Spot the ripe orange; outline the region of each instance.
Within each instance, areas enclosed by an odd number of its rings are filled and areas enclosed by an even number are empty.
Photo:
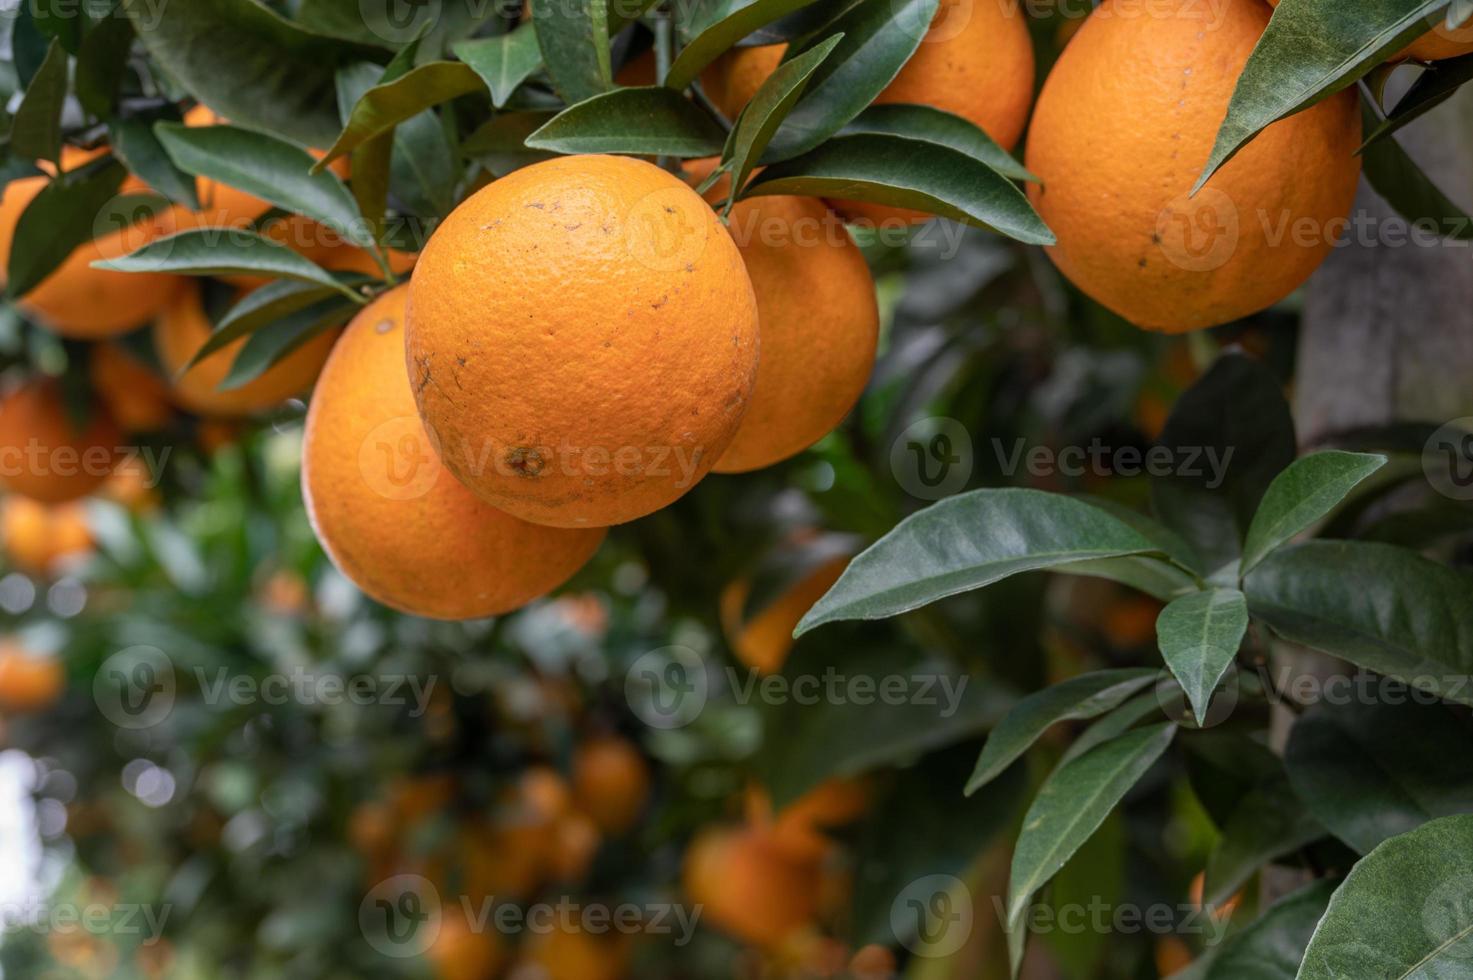
[[[1108,0],[1091,15],[1061,56],[1044,86],[1030,132],[1026,164],[1044,183],[1029,185],[1029,197],[1059,240],[1047,253],[1070,280],[1099,302],[1141,327],[1175,333],[1221,324],[1265,308],[1289,294],[1309,276],[1333,247],[1336,228],[1351,208],[1359,176],[1360,117],[1356,94],[1349,90],[1268,128],[1226,164],[1194,198],[1187,196],[1208,157],[1238,77],[1269,18],[1269,9],[1254,0],[1234,0],[1213,9],[1185,0],[1147,14]]]
[[[103,343],[92,348],[88,369],[91,383],[101,401],[106,405],[121,428],[128,432],[152,432],[166,427],[174,415],[168,384],[160,376],[140,359],[116,343]]]
[[[17,713],[40,711],[55,703],[60,697],[65,687],[65,675],[61,662],[56,657],[38,654],[26,649],[13,638],[0,639],[0,710]]]
[[[857,779],[830,779],[811,790],[774,815],[768,794],[758,786],[748,787],[746,810],[749,824],[769,830],[776,845],[786,853],[796,858],[817,859],[830,850],[832,842],[824,832],[846,826],[861,817],[868,806],[869,794],[864,784]]]
[[[1445,11],[1439,11],[1437,26],[1397,54],[1395,60],[1410,58],[1422,61],[1437,61],[1473,53],[1473,22],[1466,23],[1459,28],[1448,30],[1444,19]],[[1270,4],[1276,7],[1279,0],[1269,0]]]
[[[97,496],[118,504],[135,514],[144,514],[157,511],[161,503],[161,496],[158,488],[159,476],[140,455],[131,455],[122,459],[97,492]]]
[[[897,975],[897,963],[893,952],[887,947],[876,944],[870,944],[862,947],[854,953],[848,964],[848,972],[854,980],[890,980]]]
[[[171,209],[112,232],[102,228],[94,241],[81,246],[17,303],[21,309],[61,336],[79,339],[97,339],[124,334],[154,317],[180,287],[183,277],[158,273],[130,273],[93,269],[91,262],[120,257],[177,230],[175,214]],[[48,184],[48,177],[31,177],[9,182],[0,198],[0,282],[6,278],[15,231],[24,211]],[[63,169],[72,170],[100,152],[68,149],[63,155]],[[148,188],[132,178],[124,183],[121,193],[135,193]]]
[[[670,504],[702,478],[733,440],[757,374],[757,305],[738,250],[710,207],[679,179],[647,162],[593,154],[550,160],[508,174],[471,197],[441,224],[423,252],[412,281],[406,338],[411,377],[421,415],[438,439],[445,465],[480,497],[517,517],[554,526],[603,526],[630,521]]]
[[[59,503],[83,497],[98,488],[117,465],[122,434],[106,408],[94,403],[82,428],[69,413],[60,382],[52,378],[37,377],[27,380],[0,400],[0,483],[10,490],[46,503]]]
[[[586,877],[602,841],[602,836],[596,823],[587,815],[580,813],[570,813],[556,823],[554,844],[550,850],[550,869],[556,879],[563,881],[578,881]]]
[[[763,673],[772,673],[780,670],[794,643],[792,633],[803,616],[836,581],[848,564],[848,557],[839,557],[822,564],[790,589],[759,610],[749,619],[744,619],[744,608],[751,590],[751,583],[744,579],[734,581],[723,590],[720,600],[720,616],[724,633],[737,658],[748,667]]]
[[[477,618],[510,611],[559,586],[587,561],[605,537],[602,529],[554,529],[530,524],[505,514],[477,498],[444,470],[416,412],[403,355],[404,310],[409,288],[402,286],[381,296],[354,319],[324,369],[306,420],[303,452],[302,491],[317,536],[337,566],[369,595],[398,610],[441,619]]]
[[[173,397],[181,406],[205,416],[241,417],[274,407],[312,386],[340,331],[326,331],[310,340],[250,382],[229,390],[218,389],[248,338],[240,338],[180,375],[195,353],[203,346],[213,329],[203,305],[199,288],[192,284],[178,296],[155,324],[154,341],[160,360],[174,383]]]
[[[767,831],[751,828],[719,828],[706,831],[691,844],[684,861],[683,884],[688,899],[703,907],[703,920],[745,942],[764,947],[777,946],[813,921],[817,912],[821,880],[820,867],[816,862],[796,860],[786,853]]]
[[[63,565],[90,554],[94,544],[85,509],[77,502],[49,505],[13,494],[0,503],[0,531],[3,535],[5,552],[11,563],[24,572],[39,576],[47,576]]]
[[[505,952],[500,934],[495,930],[495,920],[488,916],[483,922],[472,924],[459,902],[447,901],[441,909],[438,932],[425,955],[434,968],[434,975],[440,980],[491,980],[497,973],[505,957]]]
[[[730,120],[734,121],[759,88],[776,69],[787,51],[787,44],[736,47],[725,52],[702,71],[700,78],[702,90],[711,103]]]
[[[650,782],[648,767],[643,757],[633,745],[623,738],[608,736],[589,740],[578,747],[573,760],[573,792],[576,805],[591,817],[601,831],[613,836],[621,835],[631,828],[643,810],[649,796]]]
[[[757,297],[761,355],[755,386],[738,432],[713,469],[724,474],[766,467],[803,451],[836,427],[851,410],[866,386],[874,364],[880,323],[875,288],[867,263],[841,222],[818,199],[790,196],[769,196],[746,199],[734,207],[728,220]]]
[[[534,980],[620,980],[628,975],[629,936],[614,932],[596,932],[584,928],[576,921],[569,923],[559,915],[552,930],[536,932],[528,938],[520,965],[510,975]]]

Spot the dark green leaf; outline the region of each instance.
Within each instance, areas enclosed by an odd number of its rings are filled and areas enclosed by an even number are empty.
[[[77,4],[66,0],[28,0],[32,8],[32,14],[36,28],[44,35],[55,40],[66,51],[74,55],[78,52],[82,38],[83,19]]]
[[[525,140],[554,117],[552,112],[512,112],[498,114],[464,140],[461,151],[471,158],[480,160],[493,175],[499,177],[519,168],[557,155],[548,151],[534,150],[526,147]]]
[[[719,154],[725,139],[725,132],[708,114],[680,94],[661,86],[616,89],[567,108],[526,139],[526,147],[565,153],[616,153],[662,155],[687,158]]]
[[[1473,815],[1464,814],[1440,818],[1404,835],[1385,841],[1357,864],[1335,892],[1312,937],[1298,974],[1298,980],[1339,980],[1346,977],[1393,977],[1420,980],[1466,977],[1473,962]]]
[[[371,246],[374,241],[353,197],[337,175],[329,171],[312,174],[314,159],[306,151],[279,139],[228,125],[191,127],[173,123],[159,123],[154,131],[176,165],[188,173],[208,178],[245,191],[287,211],[303,214],[338,232],[358,246]]]
[[[742,188],[776,130],[803,92],[812,74],[842,39],[842,35],[835,35],[812,49],[782,64],[766,79],[742,112],[727,142],[722,161],[731,171],[733,189]]]
[[[1366,180],[1396,211],[1419,229],[1429,229],[1437,237],[1462,241],[1473,240],[1473,219],[1441,191],[1403,149],[1395,138],[1386,138],[1368,147],[1363,152],[1363,170]]]
[[[861,112],[885,89],[920,45],[938,9],[938,0],[863,0],[822,30],[824,36],[842,32],[844,40],[813,78],[805,92],[770,144],[764,162],[785,160],[813,150]]]
[[[1323,836],[1324,829],[1298,798],[1284,773],[1278,769],[1256,785],[1238,804],[1222,828],[1222,835],[1209,856],[1204,875],[1202,904],[1208,907],[1220,906],[1231,898],[1261,866],[1293,852]]]
[[[1026,814],[1014,852],[1008,889],[1007,916],[1009,925],[1015,925],[1026,912],[1031,896],[1050,879],[1092,834],[1143,775],[1161,757],[1176,733],[1176,725],[1166,723],[1132,731],[1058,767],[1047,779]]]
[[[99,216],[117,195],[127,172],[121,163],[109,158],[106,162],[90,165],[80,172],[49,183],[29,204],[16,225],[7,272],[7,294],[13,298],[24,296],[43,281],[80,246],[93,239]]]
[[[200,209],[196,181],[178,168],[159,141],[152,124],[142,117],[115,120],[109,127],[110,141],[114,153],[127,165],[130,170],[155,190],[177,203],[195,211]]]
[[[1194,546],[1210,572],[1239,558],[1240,544],[1273,477],[1295,460],[1297,449],[1293,421],[1278,381],[1268,369],[1247,355],[1231,353],[1219,357],[1207,372],[1177,401],[1158,443],[1171,449],[1176,464],[1168,475],[1151,480],[1151,497],[1156,514]]]
[[[1364,0],[1349,8],[1339,0],[1283,0],[1240,76],[1208,161],[1192,192],[1205,184],[1212,174],[1264,128],[1346,88],[1426,30],[1426,16],[1441,8],[1448,0]]]
[[[665,84],[675,90],[683,90],[696,80],[702,70],[741,40],[762,26],[812,4],[816,0],[742,0],[720,6],[721,17],[701,23],[698,33],[690,40],[671,64]]]
[[[338,293],[333,287],[290,279],[277,279],[249,292],[237,302],[217,324],[204,345],[199,349],[186,367],[191,367],[242,337],[246,336],[277,320],[297,312]]]
[[[1369,542],[1309,541],[1274,552],[1249,575],[1244,586],[1252,613],[1287,639],[1406,682],[1415,687],[1464,704],[1473,704],[1473,692],[1465,681],[1473,671],[1473,578],[1399,547]]]
[[[1048,728],[1062,721],[1092,718],[1114,709],[1155,680],[1159,672],[1148,667],[1099,671],[1078,676],[1036,692],[1019,701],[989,736],[965,788],[966,795],[971,795],[1001,773],[1027,750]]]
[[[1236,656],[1248,626],[1248,613],[1245,596],[1236,589],[1221,588],[1189,594],[1172,600],[1160,613],[1156,626],[1159,646],[1167,665],[1186,693],[1199,725],[1205,725],[1212,694]]]
[[[1162,712],[1163,708],[1158,693],[1154,690],[1128,700],[1086,728],[1069,746],[1060,759],[1061,765],[1122,734],[1147,718]]]
[[[135,37],[132,21],[119,14],[113,14],[106,17],[86,34],[77,57],[74,75],[74,87],[79,100],[87,111],[98,117],[107,117],[113,114]]]
[[[219,386],[221,390],[232,390],[246,384],[312,339],[327,331],[340,327],[351,319],[359,307],[352,299],[335,294],[309,306],[278,319],[253,332],[234,360],[228,373]]]
[[[393,81],[375,86],[366,92],[353,107],[349,120],[326,155],[317,162],[315,169],[320,171],[335,159],[348,153],[356,147],[430,108],[458,97],[485,88],[481,77],[467,65],[459,62],[441,61],[420,66]]]
[[[880,619],[912,610],[941,598],[985,586],[1021,572],[1050,568],[1085,560],[1155,552],[1156,546],[1148,538],[1104,511],[1068,497],[1026,489],[984,489],[948,498],[907,518],[882,539],[856,558],[831,590],[806,615],[796,631],[799,635],[827,622],[851,619]]]
[[[459,173],[439,117],[433,112],[427,111],[400,124],[395,131],[391,155],[391,171],[396,191],[403,192],[406,186],[412,186],[413,193],[404,195],[420,205],[414,209],[421,215],[443,217],[454,207],[454,193]]]
[[[129,255],[110,260],[93,263],[94,267],[126,272],[165,272],[189,275],[244,275],[274,278],[286,278],[328,286],[357,299],[356,293],[340,283],[328,272],[292,250],[260,235],[240,229],[197,229],[154,241]]]
[[[1467,725],[1442,704],[1419,703],[1405,694],[1388,696],[1376,691],[1365,697],[1352,694],[1354,678],[1347,678],[1345,699],[1323,699],[1294,723],[1285,757],[1289,777],[1300,799],[1327,829],[1364,855],[1384,841],[1438,817],[1473,810],[1473,737]]]
[[[550,3],[534,4],[532,10],[533,24],[545,65],[559,94],[570,104],[581,102],[612,88],[612,74],[608,39],[609,25],[606,0],[585,0],[579,3]]]
[[[1385,465],[1387,458],[1380,455],[1351,453],[1331,450],[1315,453],[1297,460],[1276,476],[1265,493],[1247,532],[1240,574],[1246,574],[1269,553],[1328,515],[1356,486]]]
[[[948,146],[984,163],[1010,179],[1036,181],[1036,177],[1029,172],[983,130],[968,120],[956,115],[930,106],[901,104],[880,104],[870,106],[839,131],[840,135],[868,133],[888,134],[929,141]]]
[[[455,55],[477,72],[489,88],[493,105],[498,108],[504,106],[514,91],[542,65],[542,55],[534,25],[524,23],[508,33],[496,36],[459,42],[453,48]]]
[[[1365,139],[1362,149],[1381,141],[1452,97],[1463,84],[1473,79],[1473,54],[1436,62],[1423,71],[1411,87],[1398,101],[1395,107],[1379,124],[1373,125]]]
[[[1274,903],[1254,921],[1224,941],[1204,974],[1206,980],[1294,980],[1312,934],[1335,889],[1335,882],[1321,880],[1314,882]]]
[[[339,129],[334,100],[334,76],[338,66],[364,58],[365,51],[309,32],[252,0],[205,0],[160,4],[147,0],[124,0],[124,6],[148,51],[166,71],[213,110],[241,126],[279,135],[303,146],[320,147],[330,144]]]
[[[874,202],[919,210],[992,230],[1029,244],[1054,244],[1055,238],[1018,187],[987,165],[952,148],[935,143],[891,135],[865,134],[833,138],[808,154],[766,168],[746,189],[743,195],[788,194]]]
[[[53,38],[45,59],[28,87],[12,121],[10,137],[12,152],[22,157],[59,162],[62,141],[61,118],[68,87],[68,56],[60,43]]]

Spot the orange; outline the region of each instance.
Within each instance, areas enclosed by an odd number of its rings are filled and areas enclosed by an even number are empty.
[[[65,674],[60,661],[54,657],[35,653],[26,649],[14,639],[2,639],[0,643],[0,710],[17,713],[39,711],[55,703],[60,697],[65,687]]]
[[[712,469],[724,473],[744,472],[768,466],[802,452],[837,426],[854,406],[866,386],[874,364],[879,327],[875,286],[865,259],[843,225],[820,199],[790,196],[764,196],[740,201],[729,215],[729,226],[739,248],[757,299],[761,355],[755,386],[738,433]]]
[[[550,869],[556,878],[563,881],[577,881],[586,877],[602,841],[602,837],[598,825],[587,815],[580,813],[571,813],[558,820],[555,830],[555,841],[550,852]]]
[[[88,365],[90,381],[102,402],[107,406],[120,426],[127,432],[152,432],[166,427],[174,415],[168,384],[157,373],[136,356],[115,343],[103,343],[92,348]]]
[[[97,339],[124,334],[153,318],[184,282],[182,277],[159,273],[128,273],[91,268],[91,262],[120,257],[177,230],[175,213],[170,209],[113,232],[102,226],[96,239],[77,248],[72,254],[18,302],[20,308],[59,335],[77,339]],[[0,202],[0,282],[6,278],[14,235],[23,212],[50,182],[48,177],[28,177],[6,184]],[[63,168],[71,171],[102,151],[67,150],[63,155]],[[120,194],[143,192],[147,187],[134,178],[124,182]]]
[[[658,84],[657,77],[657,63],[654,49],[650,48],[643,51],[626,61],[613,78],[617,85],[630,87],[651,86]]]
[[[875,100],[875,104],[924,104],[961,116],[979,127],[1007,151],[1015,146],[1027,122],[1035,80],[1034,54],[1026,16],[1014,0],[942,0],[925,38],[913,56]],[[849,219],[879,225],[915,223],[930,217],[922,212],[864,202],[834,201],[834,206]]]
[[[198,286],[192,284],[179,295],[155,324],[154,339],[159,358],[169,376],[174,378],[174,398],[181,406],[205,416],[244,417],[276,406],[311,387],[340,332],[334,329],[317,335],[251,381],[234,389],[223,390],[218,387],[227,376],[236,356],[249,339],[242,337],[180,374],[214,329],[205,311]]]
[[[539,980],[620,980],[628,975],[629,936],[600,926],[598,933],[582,926],[576,914],[573,918],[560,914],[555,917],[552,929],[533,932],[527,940],[522,962],[511,976]]]
[[[702,920],[747,943],[767,947],[777,946],[812,922],[817,914],[821,877],[818,863],[796,860],[787,854],[767,831],[749,828],[707,830],[691,844],[684,861],[683,882],[687,898],[703,908]]]
[[[894,953],[887,947],[876,944],[870,944],[862,947],[854,953],[848,964],[848,972],[854,980],[889,980],[897,975],[898,969]]]
[[[517,517],[554,526],[606,526],[636,519],[674,502],[705,475],[734,437],[755,381],[758,348],[756,303],[740,252],[710,207],[679,179],[651,164],[630,158],[590,155],[552,159],[515,171],[474,194],[443,221],[421,255],[411,286],[406,347],[418,406],[450,470],[483,499]]]
[[[1451,31],[1446,25],[1445,11],[1438,11],[1437,24],[1433,29],[1397,54],[1393,61],[1409,58],[1421,61],[1443,60],[1473,53],[1473,20]],[[1269,0],[1270,4],[1276,7],[1279,0]]]
[[[440,980],[492,980],[501,966],[505,953],[501,936],[496,930],[494,919],[488,915],[483,922],[471,923],[461,903],[447,899],[442,908],[438,931],[425,955],[434,968],[434,976]]]
[[[0,505],[0,529],[3,533],[5,554],[20,571],[45,577],[62,565],[86,556],[92,552],[94,543],[85,510],[79,502],[49,505],[21,496],[8,496]]]
[[[702,90],[710,102],[733,122],[769,76],[776,70],[787,50],[787,44],[737,47],[725,52],[702,71],[700,78]]]
[[[355,317],[327,363],[311,403],[304,435],[302,485],[308,513],[320,542],[342,572],[378,601],[402,611],[440,619],[478,618],[514,610],[562,584],[588,560],[604,538],[603,529],[565,529],[540,527],[509,516],[482,502],[444,470],[417,414],[403,357],[404,309],[409,289],[400,286],[382,296]]]
[[[97,492],[97,496],[114,502],[135,514],[145,514],[157,511],[162,503],[158,486],[161,474],[155,472],[141,455],[130,455],[123,458]],[[153,465],[161,466],[161,461]]]
[[[55,378],[35,377],[27,380],[0,400],[0,484],[13,491],[46,503],[58,503],[83,497],[97,489],[104,482],[118,462],[122,434],[106,409],[95,403],[87,408],[87,417],[81,426],[71,415],[60,384]]]
[[[648,799],[650,787],[649,770],[644,758],[629,741],[615,736],[606,736],[589,740],[577,748],[573,762],[573,792],[576,805],[591,817],[601,831],[613,836],[624,834],[635,824]]]
[[[1088,19],[1058,60],[1043,89],[1030,131],[1026,164],[1043,182],[1029,185],[1030,199],[1059,239],[1047,252],[1062,272],[1088,295],[1141,328],[1176,333],[1223,324],[1270,306],[1298,288],[1328,254],[1352,204],[1359,175],[1360,118],[1356,92],[1348,90],[1267,129],[1224,166],[1194,198],[1188,196],[1211,151],[1239,74],[1269,20],[1269,9],[1256,0],[1233,0],[1210,9],[1194,0],[1177,0],[1146,15],[1135,6],[1107,0]]]
[[[734,581],[721,593],[720,612],[723,631],[737,658],[748,667],[763,673],[772,673],[780,670],[793,644],[792,633],[803,616],[828,590],[843,572],[849,561],[848,557],[839,557],[824,563],[784,593],[745,620],[745,607],[752,584],[745,579]]]
[[[775,844],[787,854],[800,858],[819,858],[831,848],[831,842],[825,832],[851,823],[863,815],[868,805],[869,794],[864,784],[856,779],[831,779],[810,790],[774,816],[768,794],[758,786],[749,787],[746,805],[749,824],[769,829]]]

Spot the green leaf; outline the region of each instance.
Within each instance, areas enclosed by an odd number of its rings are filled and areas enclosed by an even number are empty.
[[[109,127],[109,140],[115,155],[125,163],[130,170],[155,190],[177,203],[195,211],[200,210],[196,181],[177,167],[160,142],[150,122],[139,117],[114,120]]]
[[[1223,588],[1189,594],[1172,600],[1161,612],[1157,621],[1158,643],[1166,663],[1186,693],[1198,724],[1205,726],[1212,695],[1237,653],[1248,626],[1247,600],[1239,590]]]
[[[375,242],[351,193],[336,174],[331,172],[311,173],[315,161],[309,153],[283,140],[227,125],[190,127],[177,123],[159,123],[154,131],[176,165],[188,173],[214,180],[249,193],[287,211],[305,215],[342,234],[350,243],[369,248]]]
[[[1438,237],[1461,241],[1473,240],[1473,220],[1437,187],[1393,137],[1379,141],[1363,150],[1363,171],[1367,181],[1399,214],[1418,227],[1433,226]]]
[[[982,684],[945,660],[887,643],[880,645],[798,645],[786,661],[780,676],[789,696],[764,703],[762,747],[752,761],[754,773],[771,794],[774,807],[781,808],[829,778],[853,776],[910,759],[975,736],[993,726],[1013,702],[1010,695],[994,683]],[[874,696],[800,698],[805,685],[835,673],[845,678],[845,690],[860,692],[867,683]],[[775,683],[752,672],[732,676],[733,696],[740,702],[764,697],[761,685]],[[883,699],[878,694],[887,678],[909,678],[904,697]]]
[[[677,91],[683,90],[693,83],[705,68],[755,30],[793,12],[813,4],[816,0],[742,0],[719,7],[720,16],[699,25],[699,32],[687,42],[671,65],[664,84]]]
[[[499,177],[525,166],[556,156],[553,152],[529,149],[525,144],[526,139],[548,122],[555,115],[550,112],[509,112],[498,114],[480,127],[463,141],[461,149],[466,156],[478,160],[495,176]]]
[[[1045,782],[1027,812],[1014,851],[1008,890],[1007,915],[1009,927],[1015,926],[1026,911],[1032,895],[1052,877],[1099,826],[1151,766],[1160,758],[1176,733],[1176,725],[1165,723],[1130,732],[1058,767]]]
[[[804,96],[793,109],[770,144],[764,162],[785,160],[813,150],[853,119],[887,87],[921,43],[938,8],[938,0],[862,0],[822,29],[821,35],[844,34],[843,42],[812,80]],[[790,50],[789,59],[798,52]]]
[[[1362,150],[1381,141],[1452,97],[1463,84],[1473,79],[1473,54],[1440,61],[1425,69],[1381,123],[1370,128],[1362,146]]]
[[[1448,0],[1362,0],[1350,8],[1339,0],[1282,0],[1239,78],[1207,164],[1193,189],[1193,194],[1242,147],[1266,127],[1348,87],[1426,31],[1426,17],[1443,6]]]
[[[937,805],[936,788],[956,785],[964,776],[971,752],[965,745],[927,756],[916,765],[901,772],[886,796],[863,821],[853,836],[854,873],[853,918],[854,944],[914,942],[916,935],[895,936],[891,908],[911,883],[931,875],[945,875],[962,878],[988,846],[1014,819],[1027,789],[1026,766],[1012,766],[992,785],[991,791],[968,801],[949,800],[943,805]]]
[[[542,54],[534,26],[530,23],[524,23],[508,33],[496,36],[458,42],[453,48],[454,54],[472,68],[484,81],[490,91],[493,105],[497,108],[503,107],[515,90],[542,66]]]
[[[252,0],[199,0],[160,4],[150,0],[122,0],[146,49],[165,71],[191,93],[237,125],[282,136],[305,147],[327,146],[339,130],[334,100],[334,74],[339,67],[373,53],[311,32]]]
[[[1202,904],[1209,907],[1223,905],[1263,865],[1287,855],[1324,836],[1324,829],[1298,798],[1283,771],[1277,768],[1262,780],[1238,803],[1222,828],[1222,834],[1209,856],[1204,875]]]
[[[887,134],[923,140],[948,146],[984,163],[1004,176],[1014,180],[1024,180],[1037,182],[1038,178],[1028,171],[982,129],[967,119],[931,106],[903,104],[881,104],[870,106],[839,131],[839,135],[870,133]]]
[[[543,61],[559,94],[570,104],[578,103],[612,89],[607,0],[585,0],[579,3],[544,3],[532,5],[532,18]]]
[[[1460,703],[1473,705],[1473,692],[1465,680],[1473,671],[1473,578],[1402,548],[1370,542],[1310,541],[1275,551],[1247,577],[1244,587],[1253,616],[1267,623],[1282,637],[1406,682],[1414,687]]]
[[[244,275],[273,278],[286,278],[328,286],[361,302],[356,293],[339,282],[333,275],[292,250],[260,235],[240,229],[197,229],[156,240],[126,256],[92,263],[93,267],[125,272],[163,272],[187,275]]]
[[[353,299],[335,294],[266,325],[253,332],[234,360],[226,376],[219,385],[221,390],[233,390],[245,385],[312,339],[329,330],[336,329],[349,321],[359,307]]]
[[[1036,692],[1019,701],[988,737],[965,788],[966,795],[971,795],[1000,774],[1038,740],[1048,728],[1062,721],[1093,718],[1116,708],[1129,698],[1155,681],[1159,671],[1147,668],[1130,668],[1099,671],[1078,676]]]
[[[1246,574],[1271,552],[1328,515],[1356,486],[1385,465],[1387,458],[1383,455],[1352,453],[1332,450],[1315,453],[1297,460],[1276,476],[1266,491],[1247,533],[1240,574]]]
[[[1284,760],[1291,783],[1309,811],[1331,832],[1364,855],[1383,842],[1435,818],[1461,812],[1473,812],[1473,732],[1444,705],[1421,703],[1406,697],[1323,699],[1294,722]]]
[[[743,186],[778,127],[801,95],[813,73],[842,39],[842,35],[836,35],[793,59],[782,63],[763,83],[742,112],[727,141],[722,160],[732,174],[732,187],[737,190]]]
[[[886,618],[924,606],[941,598],[983,587],[1022,572],[1051,568],[1083,560],[1154,552],[1156,545],[1131,527],[1102,510],[1072,498],[1029,489],[1007,488],[978,490],[948,498],[910,516],[853,561],[832,589],[802,618],[795,635],[837,620]]]
[[[7,294],[12,298],[22,297],[42,282],[80,246],[93,239],[98,218],[117,195],[127,172],[119,161],[109,158],[104,162],[90,164],[82,170],[50,182],[28,205],[16,224],[7,270]]]
[[[68,87],[68,56],[59,41],[53,39],[42,64],[28,87],[11,123],[10,139],[12,152],[22,157],[59,162],[62,142],[61,118]]]
[[[1211,571],[1238,559],[1241,542],[1273,477],[1296,459],[1297,445],[1290,409],[1277,380],[1267,368],[1246,355],[1230,353],[1220,356],[1206,373],[1178,399],[1158,442],[1172,450],[1175,464],[1169,475],[1151,479],[1151,501],[1158,517],[1190,542]]]
[[[277,279],[249,292],[237,302],[216,325],[210,336],[186,366],[186,370],[242,337],[246,336],[277,320],[297,312],[337,293],[335,288],[316,283],[287,279]]]
[[[1335,882],[1322,880],[1312,883],[1275,902],[1254,921],[1222,942],[1204,974],[1205,980],[1294,980],[1310,938],[1335,889]]]
[[[404,195],[418,205],[415,209],[419,214],[442,217],[453,210],[455,189],[459,171],[439,116],[429,110],[401,123],[394,132],[391,154],[393,185],[398,193],[404,194],[407,186],[413,186],[413,195]]]
[[[726,135],[715,120],[689,100],[670,89],[660,86],[615,89],[567,108],[526,139],[526,147],[563,153],[615,153],[661,155],[687,158],[714,155],[721,151]]]
[[[439,61],[422,65],[391,81],[377,85],[365,92],[351,110],[349,119],[325,156],[316,163],[314,170],[321,171],[337,158],[348,153],[358,146],[428,109],[466,94],[484,89],[485,84],[476,72],[461,62]]]
[[[1160,713],[1163,709],[1156,689],[1127,701],[1105,715],[1085,729],[1069,746],[1059,760],[1061,764],[1084,754],[1097,746],[1114,739],[1150,716]]]
[[[892,135],[865,134],[833,138],[805,155],[768,167],[744,190],[743,195],[786,194],[866,201],[915,209],[992,230],[1028,244],[1054,244],[1054,236],[1017,186],[987,165],[945,145]]]
[[[1335,892],[1310,941],[1297,980],[1340,980],[1345,977],[1392,977],[1420,980],[1467,977],[1473,957],[1473,830],[1473,814],[1444,817],[1384,842],[1357,864]]]
[[[84,38],[77,56],[73,82],[78,99],[87,111],[98,117],[109,117],[113,115],[135,37],[132,21],[123,16],[109,15],[89,31]]]
[[[30,0],[35,26],[45,36],[53,39],[69,53],[77,53],[82,37],[83,18],[81,10],[74,0]],[[14,16],[8,12],[5,16]]]

